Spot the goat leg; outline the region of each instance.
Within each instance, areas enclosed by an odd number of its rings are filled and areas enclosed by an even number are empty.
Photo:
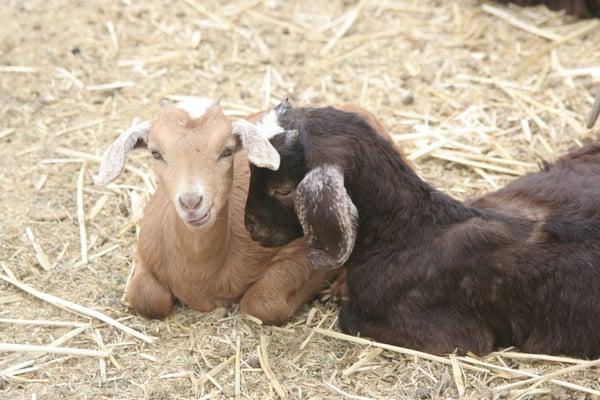
[[[152,272],[146,268],[138,255],[133,275],[126,289],[126,299],[135,311],[139,314],[147,318],[156,319],[163,319],[171,313],[173,306],[173,296],[169,289],[165,288],[156,278]]]

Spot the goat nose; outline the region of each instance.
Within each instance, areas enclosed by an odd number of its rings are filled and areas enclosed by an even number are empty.
[[[199,194],[191,192],[191,193],[187,192],[179,196],[179,202],[182,207],[189,210],[193,210],[197,208],[202,204],[203,196]]]

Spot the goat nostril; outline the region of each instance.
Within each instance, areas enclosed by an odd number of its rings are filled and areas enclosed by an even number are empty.
[[[189,210],[193,210],[197,208],[201,205],[203,198],[203,196],[193,193],[184,193],[183,195],[179,196],[179,202],[181,206]]]

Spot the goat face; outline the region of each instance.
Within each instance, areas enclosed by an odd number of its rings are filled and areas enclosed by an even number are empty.
[[[149,137],[148,147],[154,159],[155,170],[181,220],[192,228],[208,228],[213,224],[221,210],[227,203],[231,191],[233,176],[233,157],[237,144],[231,125],[217,105],[210,107],[200,118],[192,119],[193,114],[187,115],[178,109],[164,109],[153,124]]]
[[[233,174],[233,154],[239,146],[237,137],[233,135],[231,124],[222,112],[218,102],[209,99],[191,98],[173,106],[165,105],[152,121],[146,121],[131,128],[122,134],[104,153],[99,174],[96,178],[96,184],[104,185],[115,179],[123,171],[127,153],[135,147],[147,147],[154,160],[154,169],[180,219],[191,229],[202,229],[211,227],[222,208],[227,204],[232,186]]]
[[[315,148],[320,145],[315,141],[308,143],[313,128],[317,130],[321,127],[334,129],[340,119],[347,118],[349,114],[331,109],[315,110],[311,115],[312,121],[303,132],[282,128],[273,131],[277,134],[265,134],[266,129],[260,125],[255,127],[253,134],[268,138],[270,144],[280,156],[278,168],[261,168],[255,165],[251,167],[251,176],[246,208],[246,226],[252,238],[265,246],[278,246],[304,235],[310,248],[309,257],[314,267],[323,270],[339,267],[347,260],[353,249],[356,237],[358,217],[357,211],[344,186],[344,171],[340,165],[328,163],[324,157],[315,157]],[[274,121],[292,129],[296,126],[293,120],[295,116],[293,111],[281,118]],[[314,160],[311,165],[306,161],[307,156]]]
[[[300,143],[294,143],[289,146],[285,146],[286,131],[277,135],[270,140],[275,149],[280,149],[279,153],[282,157],[279,169],[275,170],[267,168],[261,168],[251,164],[250,168],[251,172],[250,183],[245,212],[245,225],[252,239],[267,247],[282,246],[303,235],[302,228],[294,208],[295,204],[294,200],[296,188],[303,177],[305,172]]]

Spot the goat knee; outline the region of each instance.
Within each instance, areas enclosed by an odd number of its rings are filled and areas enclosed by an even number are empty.
[[[159,283],[152,273],[138,266],[135,271],[126,289],[126,298],[136,313],[147,318],[154,319],[163,319],[171,313],[173,305],[173,298],[171,292]]]
[[[251,293],[247,293],[240,302],[240,311],[253,316],[261,320],[265,324],[279,324],[284,322],[289,319],[295,310],[285,301],[281,299],[266,298],[266,296],[254,295]]]

